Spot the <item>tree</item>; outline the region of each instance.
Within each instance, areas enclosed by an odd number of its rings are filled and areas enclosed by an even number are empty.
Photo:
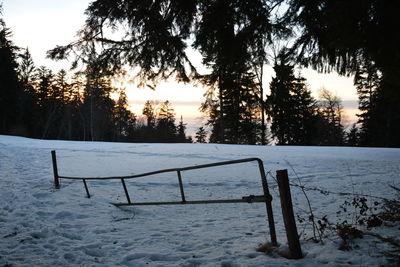
[[[20,128],[23,127],[19,120],[21,111],[19,108],[19,101],[23,93],[21,83],[19,82],[17,70],[18,66],[16,59],[17,59],[17,52],[18,48],[9,40],[11,33],[9,29],[6,26],[2,18],[0,18],[0,134],[21,134]],[[1,4],[0,6],[0,13],[1,11]]]
[[[147,127],[149,128],[153,128],[155,124],[155,109],[154,111],[153,103],[149,100],[147,100],[142,111],[142,113],[147,119]]]
[[[204,127],[199,127],[199,128],[196,133],[196,142],[199,143],[206,143],[207,132],[205,131]]]
[[[289,8],[281,20],[288,25],[296,25],[299,34],[292,48],[300,62],[305,65],[310,65],[320,71],[328,71],[335,70],[341,75],[355,75],[355,83],[361,91],[364,83],[365,90],[369,91],[369,85],[365,84],[366,80],[376,81],[376,88],[372,89],[377,99],[369,111],[363,113],[372,119],[361,117],[362,128],[365,133],[365,144],[383,146],[400,146],[400,62],[400,48],[394,34],[400,26],[400,22],[397,18],[400,2],[367,0],[363,1],[354,0],[344,1],[327,1],[289,0],[288,4]],[[361,98],[365,96],[363,91]],[[362,109],[365,104],[361,103]]]
[[[249,114],[243,114],[253,103],[253,98],[258,101],[258,107],[262,107],[260,100],[260,85],[255,81],[254,66],[262,67],[265,57],[265,47],[273,28],[269,18],[271,8],[265,0],[244,1],[238,0],[231,1],[225,0],[212,1],[208,0],[193,0],[177,1],[163,0],[154,2],[132,1],[114,1],[98,0],[91,3],[86,11],[88,18],[78,41],[65,46],[59,46],[49,52],[49,56],[55,59],[64,58],[73,52],[77,54],[74,66],[80,59],[85,60],[91,47],[101,48],[99,58],[102,67],[116,72],[127,65],[139,67],[138,76],[141,84],[155,83],[159,80],[174,77],[179,81],[188,82],[196,78],[217,92],[217,102],[213,102],[213,108],[217,106],[218,112],[211,111],[220,118],[215,118],[213,139],[218,142],[235,143],[255,143],[255,139],[244,138],[239,127],[241,118]],[[192,43],[192,48],[196,49],[203,55],[203,62],[212,72],[208,75],[199,75],[187,55],[187,43]],[[126,32],[121,39],[105,34],[109,27]],[[246,126],[247,132],[252,131],[252,135],[260,134],[253,119]],[[245,108],[240,107],[240,103],[247,103]],[[260,112],[258,108],[250,112]],[[253,91],[250,99],[249,91]],[[265,136],[263,125],[262,131]]]
[[[20,111],[20,120],[25,128],[25,136],[32,136],[34,131],[35,125],[34,119],[35,115],[38,111],[35,105],[36,101],[36,96],[35,92],[36,80],[35,74],[36,68],[28,48],[26,48],[19,55],[18,76],[23,90],[22,95],[19,101]]]
[[[355,78],[357,91],[359,98],[359,108],[361,112],[358,116],[360,125],[359,134],[359,145],[364,146],[393,146],[397,138],[392,132],[400,131],[398,125],[393,125],[394,121],[400,120],[398,112],[400,112],[399,105],[394,105],[397,99],[385,99],[384,95],[384,91],[382,87],[383,82],[382,75],[377,68],[375,64],[370,64],[357,71]]]
[[[350,130],[346,135],[346,145],[351,146],[358,146],[360,143],[360,136],[359,129],[356,124],[353,124]]]
[[[320,113],[324,120],[323,129],[320,130],[324,132],[323,145],[343,145],[345,136],[344,129],[341,119],[342,119],[343,108],[341,103],[341,99],[337,95],[333,95],[330,91],[325,88],[321,88],[319,91],[319,103]]]
[[[274,68],[276,75],[272,80],[270,84],[271,93],[267,98],[267,112],[271,125],[271,132],[273,137],[277,139],[277,144],[282,145],[315,145],[319,143],[317,139],[318,135],[316,126],[319,119],[317,112],[316,101],[312,98],[310,90],[306,86],[304,77],[294,75],[294,67],[288,63],[288,59],[285,54],[280,54],[275,63]]]
[[[34,79],[35,71],[36,68],[33,60],[28,48],[27,48],[23,50],[23,53],[20,53],[19,57],[21,61],[18,67],[18,73],[20,81],[27,87],[29,87],[24,90],[30,91],[34,91],[32,89],[33,85],[32,84]]]
[[[177,126],[177,142],[182,143],[190,143],[191,141],[186,136],[186,125],[183,121],[183,117],[181,115],[179,123]]]
[[[174,142],[176,139],[177,132],[177,128],[175,124],[175,117],[174,110],[168,100],[167,100],[160,105],[160,109],[157,118],[157,123],[156,128],[157,138],[159,142]]]
[[[102,71],[96,57],[93,57],[92,62],[87,67],[84,73],[85,81],[85,88],[82,107],[85,118],[84,120],[86,131],[88,136],[85,135],[84,139],[94,141],[109,141],[112,137],[112,124],[113,110],[115,103],[111,98],[110,95],[115,89],[111,86],[110,73]]]
[[[119,97],[114,107],[113,116],[113,132],[114,132],[112,140],[115,141],[127,141],[133,134],[136,122],[136,118],[134,114],[128,109],[127,98],[124,90],[121,90]]]
[[[262,130],[261,126],[260,117],[261,112],[259,98],[259,88],[254,79],[254,75],[247,73],[233,73],[233,69],[230,75],[231,81],[226,80],[223,86],[219,88],[219,94],[218,98],[213,90],[209,90],[206,100],[202,105],[201,110],[208,115],[209,119],[207,124],[212,127],[210,142],[223,143],[248,144],[253,144],[260,143]],[[229,83],[228,87],[224,86]]]

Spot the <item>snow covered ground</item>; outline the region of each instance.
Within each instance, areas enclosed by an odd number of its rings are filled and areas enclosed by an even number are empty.
[[[324,245],[307,240],[304,235],[310,236],[312,230],[306,225],[299,225],[302,247],[305,257],[300,260],[288,260],[274,253],[268,255],[257,251],[258,245],[269,240],[265,206],[261,203],[130,207],[118,208],[109,203],[126,201],[121,183],[117,181],[89,181],[92,198],[86,198],[81,181],[62,180],[61,190],[55,190],[52,183],[53,179],[50,151],[57,150],[59,173],[65,176],[108,176],[127,175],[167,168],[178,167],[259,156],[264,162],[266,171],[274,175],[276,170],[288,168],[290,180],[297,182],[293,169],[304,185],[336,192],[352,192],[389,197],[395,195],[388,185],[400,186],[400,149],[365,148],[248,146],[205,144],[140,144],[52,141],[37,140],[0,135],[0,265],[11,266],[230,266],[377,266],[386,262],[382,253],[389,246],[366,235],[358,247],[350,251],[339,251],[340,241],[335,234],[325,240]],[[182,172],[187,200],[238,198],[252,194],[261,194],[262,190],[256,163],[245,163],[236,165]],[[179,189],[175,172],[127,181],[132,201],[179,201]],[[307,191],[316,216],[327,216],[329,220],[335,222],[340,219],[336,213],[341,205],[350,196],[323,195],[315,191]],[[269,188],[273,197],[273,208],[277,231],[278,241],[284,248],[286,241],[276,182],[268,175]],[[292,192],[295,212],[304,216],[307,209],[304,195],[294,186]],[[378,230],[381,235],[399,236],[400,231],[398,227],[383,227]]]

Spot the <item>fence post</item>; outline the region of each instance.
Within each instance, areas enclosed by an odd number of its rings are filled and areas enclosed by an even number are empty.
[[[181,172],[179,169],[177,172],[179,185],[180,189],[181,196],[182,202],[186,202],[184,191],[182,180]]]
[[[295,259],[299,259],[303,257],[299,240],[293,209],[288,176],[287,169],[283,170],[277,170],[277,179],[280,193],[281,205],[284,222],[291,258]]]
[[[268,186],[267,183],[265,171],[263,163],[261,159],[257,159],[258,164],[263,188],[264,195],[266,199],[266,203],[265,201],[266,206],[268,221],[269,228],[270,232],[271,242],[273,246],[277,246],[277,241],[276,234],[275,225],[272,208],[272,203],[271,205],[272,198],[269,192]]]
[[[60,184],[58,172],[56,156],[56,151],[54,150],[51,151],[52,159],[53,168],[54,180],[54,186],[57,190],[58,189],[60,188]]]
[[[88,198],[92,197],[90,195],[86,181],[86,179],[82,179],[86,193]]]
[[[121,182],[123,186],[124,191],[129,205],[130,203],[131,205],[131,202],[129,194],[126,186],[125,181],[122,177],[121,179]]]

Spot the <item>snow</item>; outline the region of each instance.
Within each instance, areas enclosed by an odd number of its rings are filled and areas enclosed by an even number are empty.
[[[141,144],[36,140],[19,137],[0,136],[0,265],[25,266],[272,266],[377,266],[386,262],[382,253],[389,246],[367,235],[359,244],[359,248],[348,251],[337,250],[341,241],[333,234],[322,245],[308,240],[302,234],[310,236],[311,230],[308,226],[298,225],[298,231],[302,233],[301,244],[305,257],[300,260],[287,260],[276,253],[266,254],[255,251],[260,244],[270,240],[264,203],[252,203],[130,207],[118,208],[109,203],[127,202],[120,181],[87,181],[92,198],[87,198],[81,181],[61,180],[61,190],[54,189],[50,151],[56,149],[60,176],[113,176],[134,174],[167,168],[182,167],[236,159],[257,157],[263,160],[271,193],[278,240],[282,249],[287,245],[276,183],[272,177],[278,169],[288,169],[291,182],[298,182],[296,175],[306,187],[315,187],[334,192],[354,192],[377,196],[392,197],[394,193],[388,185],[400,185],[400,149],[375,148],[250,146],[205,144]],[[240,198],[252,194],[263,194],[256,162],[182,172],[187,200]],[[132,201],[180,201],[180,196],[176,173],[167,173],[126,181]],[[314,213],[321,217],[325,215],[334,222],[340,219],[336,213],[343,202],[350,197],[331,194],[323,195],[315,191],[307,191]],[[304,215],[307,208],[303,193],[295,187],[291,187],[295,213]],[[381,235],[398,236],[400,231],[398,227],[383,227],[379,230]]]

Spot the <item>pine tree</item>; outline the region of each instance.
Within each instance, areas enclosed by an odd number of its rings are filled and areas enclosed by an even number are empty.
[[[200,127],[196,133],[196,142],[199,143],[206,143],[207,132],[205,131],[204,127]]]
[[[23,92],[19,102],[20,102],[20,119],[22,122],[26,129],[25,136],[33,136],[34,132],[35,124],[35,115],[38,111],[36,105],[36,96],[35,92],[36,80],[35,74],[36,68],[28,48],[27,48],[22,51],[19,55],[19,60],[18,73],[22,88]]]
[[[282,53],[275,63],[274,68],[276,75],[272,80],[270,84],[271,95],[267,96],[268,119],[272,121],[271,126],[271,132],[273,137],[277,139],[277,144],[282,145],[312,145],[317,143],[316,125],[318,120],[317,111],[315,101],[312,97],[310,92],[305,83],[305,79],[300,76],[294,76],[294,67],[288,63],[288,58]]]
[[[86,82],[82,107],[85,118],[86,133],[85,140],[98,141],[110,141],[112,137],[112,118],[113,108],[115,104],[110,95],[115,89],[111,86],[110,73],[101,70],[100,63],[93,54],[92,62],[87,67],[84,73],[85,81]]]
[[[190,142],[188,138],[186,136],[186,125],[183,121],[183,117],[181,115],[179,123],[177,126],[177,142],[182,143],[186,143]]]
[[[355,75],[355,84],[358,88],[362,113],[360,117],[361,127],[361,141],[363,145],[400,147],[400,48],[394,34],[400,27],[400,20],[398,20],[398,10],[400,6],[399,1],[378,1],[372,0],[358,1],[354,0],[344,1],[326,1],[291,0],[286,3],[289,7],[281,20],[288,25],[295,25],[297,38],[291,51],[295,53],[299,62],[323,72],[334,70],[343,75]]]
[[[176,139],[177,128],[175,124],[175,117],[174,110],[171,105],[169,101],[167,100],[160,105],[160,109],[157,118],[156,132],[158,141],[161,142],[174,142]]]
[[[142,111],[142,114],[146,117],[147,121],[147,127],[149,128],[153,128],[155,125],[155,111],[153,105],[153,103],[149,100],[147,100]]]
[[[57,91],[53,89],[55,88],[54,81],[54,75],[50,70],[44,66],[40,66],[36,71],[36,77],[37,83],[35,88],[36,94],[36,104],[38,112],[35,114],[36,118],[36,125],[34,133],[35,137],[44,139],[51,138],[57,138],[54,133],[54,123],[58,122],[57,114],[58,104],[56,99]]]
[[[134,131],[136,122],[136,118],[134,114],[128,109],[127,99],[125,91],[121,90],[118,101],[116,103],[113,113],[113,124],[114,122],[113,130],[114,132],[113,137],[113,141],[128,141],[130,137],[134,135]]]
[[[208,124],[212,129],[210,138],[210,142],[221,143],[250,144],[260,143],[261,137],[261,127],[260,116],[261,110],[258,95],[259,86],[255,83],[253,74],[247,72],[243,73],[239,70],[234,70],[238,72],[232,75],[233,69],[229,78],[220,84],[218,99],[212,89],[208,94],[205,101],[202,105],[201,110],[207,114],[209,118]]]
[[[356,124],[357,123],[354,123],[351,128],[350,130],[346,135],[346,145],[351,146],[358,146],[360,143],[360,136],[359,129]]]
[[[18,73],[20,81],[24,84],[24,88],[26,91],[33,92],[33,85],[35,77],[35,70],[36,68],[33,60],[28,48],[27,48],[22,51],[24,52],[19,55],[19,57],[21,62],[20,63],[18,69]]]
[[[11,32],[6,26],[2,18],[0,18],[0,134],[8,134],[12,133],[21,134],[20,130],[21,126],[20,117],[21,110],[18,108],[20,99],[22,95],[22,84],[19,82],[17,70],[18,66],[16,59],[17,59],[17,52],[18,48],[9,40],[11,36]]]
[[[382,83],[381,75],[374,64],[370,64],[358,71],[355,77],[357,91],[359,99],[359,110],[362,112],[358,115],[361,126],[359,136],[359,144],[363,146],[384,146],[384,142],[383,138],[385,129],[380,126],[382,122],[386,121],[388,116],[385,111],[386,107],[382,97],[381,83]]]

